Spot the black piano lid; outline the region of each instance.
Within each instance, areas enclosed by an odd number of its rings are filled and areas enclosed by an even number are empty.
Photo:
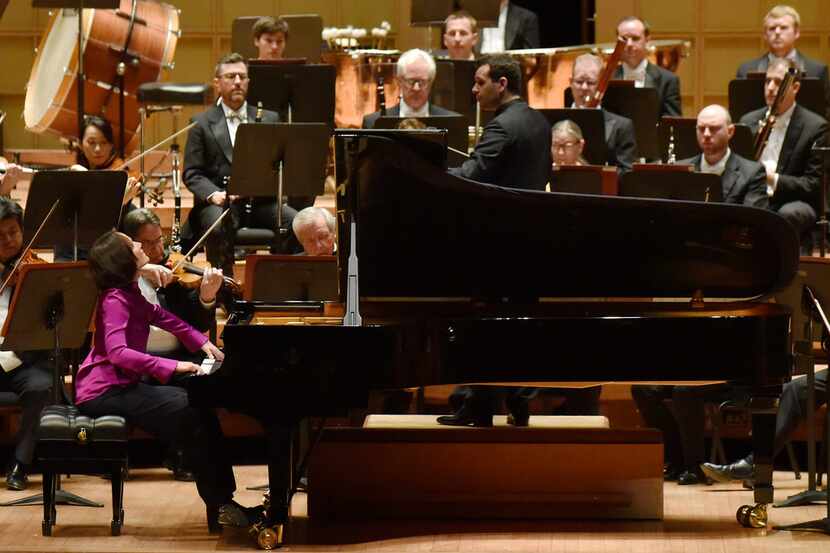
[[[699,290],[707,297],[749,298],[782,290],[795,276],[798,260],[798,239],[795,231],[781,216],[769,211],[737,205],[539,192],[498,187],[451,176],[391,137],[363,136],[351,186],[345,187],[348,199],[338,197],[339,206],[353,205],[358,227],[359,284],[361,297],[509,299],[611,297],[689,297]],[[340,267],[347,267],[349,237],[347,227],[340,226]]]

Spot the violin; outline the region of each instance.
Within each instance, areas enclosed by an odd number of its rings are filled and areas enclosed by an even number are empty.
[[[16,264],[9,264],[3,272],[1,280],[4,282],[4,287],[12,286],[16,286],[21,271],[16,269],[29,264],[41,264],[49,262],[37,256],[37,255],[32,249],[26,249]]]
[[[205,269],[188,261],[184,255],[178,252],[170,252],[167,263],[174,269],[173,275],[174,280],[184,287],[190,289],[200,288]],[[223,276],[223,288],[231,292],[234,297],[241,297],[242,293],[242,285],[231,277]]]

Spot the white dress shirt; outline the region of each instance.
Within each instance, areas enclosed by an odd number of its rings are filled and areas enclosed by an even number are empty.
[[[721,177],[725,169],[726,165],[731,154],[731,149],[727,148],[724,156],[719,161],[714,164],[710,164],[708,163],[704,154],[701,155],[701,165],[700,172],[715,174]]]
[[[779,158],[787,131],[796,103],[792,103],[794,104],[785,112],[777,116],[759,161],[766,167],[777,167]],[[776,171],[773,184],[769,185],[767,191],[769,196],[773,196],[778,180],[778,174]]]
[[[235,138],[237,130],[240,124],[247,123],[247,102],[244,102],[238,111],[234,111],[223,102],[221,104],[226,120],[232,146],[235,145]],[[231,114],[237,114],[239,117],[231,117]]]
[[[500,10],[497,27],[486,27],[482,29],[482,41],[481,54],[494,53],[499,53],[505,51],[505,35],[506,21],[509,1]]]
[[[402,118],[408,118],[425,117],[429,116],[429,102],[425,102],[423,106],[419,109],[415,110],[406,103],[401,96],[400,103],[400,107],[399,116]]]
[[[623,78],[626,80],[631,80],[635,81],[635,88],[642,88],[645,86],[646,72],[646,68],[649,60],[645,57],[638,66],[632,68],[625,63],[622,64],[623,70]]]
[[[12,351],[0,351],[0,365],[5,372],[9,372],[22,364],[20,358]],[[4,325],[8,314],[12,292],[12,287],[7,286],[0,296],[0,329]],[[0,273],[4,267],[0,263]],[[1,344],[5,337],[0,337]]]

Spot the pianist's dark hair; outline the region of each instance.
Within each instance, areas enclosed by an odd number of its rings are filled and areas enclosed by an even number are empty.
[[[127,235],[134,239],[143,225],[150,224],[160,226],[160,219],[153,211],[147,208],[139,208],[131,211],[125,215],[122,224],[122,228]]]
[[[215,67],[214,76],[219,77],[223,65],[230,64],[240,63],[240,62],[245,64],[247,69],[247,61],[241,54],[234,52],[223,55],[220,59],[219,59]]]
[[[22,226],[23,210],[15,201],[10,198],[0,196],[0,221],[4,221],[8,219],[13,219],[17,221],[18,225]]]
[[[133,282],[137,269],[137,262],[132,250],[131,244],[125,235],[114,231],[109,231],[97,239],[93,244],[89,253],[88,260],[91,273],[98,289],[102,291],[111,288],[119,288],[127,286]]]
[[[496,81],[503,77],[507,78],[507,90],[517,95],[521,95],[521,86],[522,82],[521,73],[521,69],[519,63],[511,57],[505,54],[484,55],[477,63],[477,68],[489,64],[489,76],[492,81]]]

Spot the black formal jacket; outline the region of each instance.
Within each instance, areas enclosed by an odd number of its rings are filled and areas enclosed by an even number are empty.
[[[803,70],[806,77],[815,78],[819,79],[823,84],[825,99],[827,107],[827,114],[830,114],[830,78],[827,65],[802,55],[797,49],[795,55],[795,60],[799,67]],[[746,78],[749,72],[766,72],[769,64],[769,58],[767,52],[760,57],[743,63],[737,68],[736,78]]]
[[[680,93],[680,87],[679,78],[675,74],[648,61],[646,68],[645,87],[656,88],[660,107],[660,115],[677,116],[682,116]],[[624,74],[622,64],[616,70],[612,79],[622,79]]]
[[[428,111],[430,116],[440,116],[459,115],[458,113],[441,107],[430,102]],[[362,128],[367,129],[373,128],[375,123],[380,116],[380,110],[363,116]],[[387,116],[392,117],[396,117],[400,116],[400,104],[397,104],[387,109]]]
[[[742,157],[733,151],[728,158],[724,171],[721,176],[722,188],[722,195],[724,203],[740,204],[765,209],[769,208],[769,199],[766,189],[766,173],[762,164]],[[694,165],[695,171],[700,171],[702,154],[677,162],[681,164],[689,164]]]
[[[631,119],[603,110],[604,125],[608,164],[618,167],[621,173],[630,171],[635,158],[636,150],[636,138],[633,123]]]
[[[233,150],[222,106],[217,104],[192,119],[197,123],[189,132],[185,150],[183,179],[186,186],[194,195],[194,207],[198,208],[206,204],[208,195],[225,189],[224,177],[230,177],[233,158]],[[280,121],[277,112],[263,111],[262,122],[271,123]],[[256,107],[248,104],[247,109],[248,122],[254,122],[256,114]]]
[[[505,37],[504,42],[506,50],[527,49],[540,48],[540,35],[538,18],[535,13],[529,10],[510,2],[508,6],[505,30]]]
[[[779,157],[777,167],[779,178],[775,194],[771,199],[771,206],[776,210],[786,203],[799,200],[809,203],[819,213],[823,210],[819,209],[820,200],[819,189],[822,177],[822,163],[821,154],[811,152],[814,143],[825,144],[827,129],[827,121],[822,117],[796,104],[785,137]],[[745,114],[739,122],[748,125],[755,134],[767,108],[762,108]]]
[[[541,113],[531,108],[523,99],[516,99],[502,106],[496,111],[495,116],[485,127],[480,140],[470,158],[459,167],[450,169],[452,174],[473,180],[506,187],[540,190],[544,190],[549,177],[551,162],[551,129],[546,119]]]

